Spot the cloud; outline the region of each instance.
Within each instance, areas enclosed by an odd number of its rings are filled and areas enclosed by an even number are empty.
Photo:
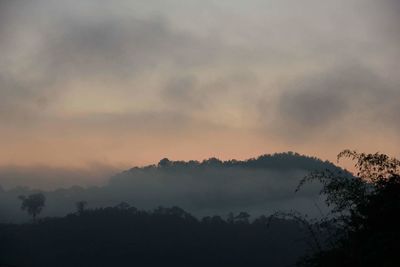
[[[68,150],[73,142],[78,150],[92,140],[98,140],[93,157],[107,157],[114,150],[135,146],[140,143],[153,146],[146,151],[155,151],[160,148],[145,140],[164,140],[165,134],[176,135],[167,140],[175,145],[183,142],[181,150],[193,152],[190,156],[200,156],[199,147],[215,150],[214,145],[207,146],[206,139],[219,140],[223,151],[239,150],[247,147],[248,155],[261,152],[263,148],[302,150],[292,145],[347,133],[355,128],[366,136],[377,137],[371,128],[384,128],[386,139],[399,139],[395,134],[398,129],[398,78],[399,60],[397,1],[343,0],[323,2],[308,0],[306,4],[293,1],[201,1],[149,1],[144,4],[140,1],[63,1],[39,0],[34,2],[25,0],[13,1],[0,0],[0,125],[0,144],[11,149],[16,153],[0,152],[0,160],[8,162],[24,159],[27,164],[27,147],[39,147],[37,140],[42,139],[41,156],[32,159],[53,160],[50,143]],[[343,147],[352,144],[361,150],[370,148],[347,136],[339,138]],[[320,151],[331,150],[332,138],[326,138],[328,142],[320,142]],[[135,157],[136,152],[125,151],[113,154],[125,157]],[[59,163],[71,156],[77,161],[88,160],[66,154]],[[111,143],[116,147],[98,146],[100,142]],[[381,143],[382,151],[394,146]],[[151,154],[153,161],[163,153]],[[131,136],[124,139],[114,140],[120,135]],[[254,139],[265,141],[256,146]]]
[[[72,18],[63,22],[60,26],[55,28],[50,40],[43,48],[43,56],[49,58],[51,70],[61,68],[60,72],[66,71],[76,78],[84,79],[88,77],[114,76],[118,79],[126,76],[130,77],[138,72],[167,63],[178,64],[196,64],[204,55],[200,56],[195,52],[201,50],[201,44],[189,35],[175,32],[168,27],[168,21],[157,19],[115,18],[89,21],[84,18]]]
[[[166,85],[166,88],[161,92],[166,99],[166,100],[171,102],[171,106],[176,108],[177,107],[183,107],[187,109],[191,109],[200,108],[203,106],[204,98],[204,92],[199,91],[199,83],[194,75],[187,75],[185,76],[172,78]]]
[[[96,9],[80,13],[75,8],[81,4],[61,4],[63,8],[57,7],[50,1],[40,1],[34,5],[28,2],[22,2],[16,7],[1,1],[8,13],[3,24],[13,29],[0,43],[5,60],[0,65],[0,103],[3,113],[7,112],[10,119],[20,115],[33,115],[41,112],[45,105],[57,104],[71,89],[82,84],[93,84],[92,88],[85,88],[84,91],[96,91],[98,87],[105,83],[117,91],[130,91],[135,90],[131,83],[143,72],[153,71],[162,66],[170,66],[175,70],[203,64],[213,60],[214,54],[218,49],[218,43],[209,43],[195,37],[190,34],[171,29],[167,20],[159,17],[141,18],[130,16],[116,15],[112,13],[106,15]]]
[[[280,126],[280,131],[284,132],[292,138],[297,138],[300,136],[304,139],[307,135],[310,137],[320,134],[333,127],[340,131],[349,126],[353,130],[359,126],[366,131],[363,124],[366,119],[370,128],[377,127],[376,120],[379,118],[389,125],[395,123],[389,119],[394,114],[398,113],[399,105],[395,99],[400,99],[400,93],[395,84],[389,82],[378,73],[360,64],[346,63],[314,73],[313,75],[296,80],[291,86],[283,91],[279,99],[277,106],[277,118],[283,122]]]

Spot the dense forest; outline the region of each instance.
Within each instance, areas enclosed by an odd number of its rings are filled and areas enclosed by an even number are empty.
[[[16,266],[169,266],[285,266],[295,263],[297,258],[308,251],[307,243],[309,238],[306,229],[292,220],[272,219],[262,216],[250,222],[248,213],[231,214],[225,218],[218,216],[205,217],[199,220],[178,207],[166,208],[160,207],[151,211],[142,211],[123,203],[117,206],[77,212],[62,218],[50,218],[42,219],[33,224],[11,225],[0,225],[0,263]]]

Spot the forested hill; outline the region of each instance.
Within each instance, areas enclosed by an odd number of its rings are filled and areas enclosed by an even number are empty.
[[[303,155],[293,152],[286,152],[284,153],[265,154],[255,158],[251,158],[247,160],[231,160],[223,161],[214,157],[201,161],[196,161],[192,160],[188,161],[172,161],[166,158],[160,160],[157,165],[150,165],[143,167],[135,167],[129,170],[122,172],[122,174],[133,172],[136,170],[161,169],[171,169],[180,170],[196,168],[200,169],[209,168],[228,168],[237,167],[251,169],[289,170],[297,169],[306,170],[326,169],[337,168],[337,166],[328,161],[323,161],[319,158]]]
[[[262,156],[244,161],[234,160],[223,161],[213,158],[202,161],[171,161],[163,158],[157,165],[151,165],[143,167],[136,167],[113,176],[105,186],[84,188],[77,186],[44,192],[47,199],[42,215],[47,216],[61,216],[74,211],[76,201],[86,200],[91,208],[115,205],[123,201],[142,209],[151,209],[158,206],[179,206],[192,213],[196,216],[202,216],[218,214],[225,215],[229,212],[235,212],[246,211],[256,215],[260,214],[271,213],[277,210],[289,210],[296,209],[312,215],[318,214],[323,207],[322,200],[317,196],[321,186],[317,184],[310,184],[298,193],[294,192],[299,180],[310,171],[325,169],[337,169],[334,164],[311,157],[289,152]],[[11,221],[25,220],[29,218],[19,209],[20,203],[17,199],[18,195],[31,193],[35,190],[20,187],[14,189],[0,191],[0,220]]]

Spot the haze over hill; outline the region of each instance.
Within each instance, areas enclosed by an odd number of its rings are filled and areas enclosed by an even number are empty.
[[[157,165],[151,165],[143,167],[135,167],[117,174],[110,178],[107,184],[103,186],[94,186],[85,188],[77,186],[44,192],[47,199],[46,207],[43,212],[44,216],[59,216],[75,210],[75,202],[82,200],[88,201],[90,207],[114,206],[123,201],[142,209],[151,209],[161,205],[166,206],[179,206],[195,215],[202,216],[216,214],[225,215],[229,212],[247,211],[254,215],[263,214],[269,214],[277,210],[291,210],[294,206],[297,210],[313,215],[319,215],[325,208],[318,193],[320,188],[320,184],[311,184],[296,194],[295,189],[300,179],[310,171],[326,169],[340,169],[332,163],[315,158],[290,152],[262,156],[243,161],[234,160],[224,161],[214,158],[207,159],[201,162],[195,161],[171,161],[163,158]],[[36,191],[25,187],[18,187],[13,189],[0,191],[0,220],[22,220],[28,218],[19,209],[18,195],[27,194]]]

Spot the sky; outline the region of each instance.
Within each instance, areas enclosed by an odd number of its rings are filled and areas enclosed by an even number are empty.
[[[154,163],[165,157],[176,160],[202,159],[211,157],[244,159],[267,153],[294,151],[334,161],[337,153],[346,148],[367,152],[381,152],[399,157],[400,134],[400,31],[399,24],[400,0],[304,0],[218,0],[156,0],[138,1],[74,0],[66,1],[44,0],[0,0],[0,180],[15,176],[21,181],[54,179],[56,185],[75,183],[88,184],[102,181],[118,170],[133,166]]]

